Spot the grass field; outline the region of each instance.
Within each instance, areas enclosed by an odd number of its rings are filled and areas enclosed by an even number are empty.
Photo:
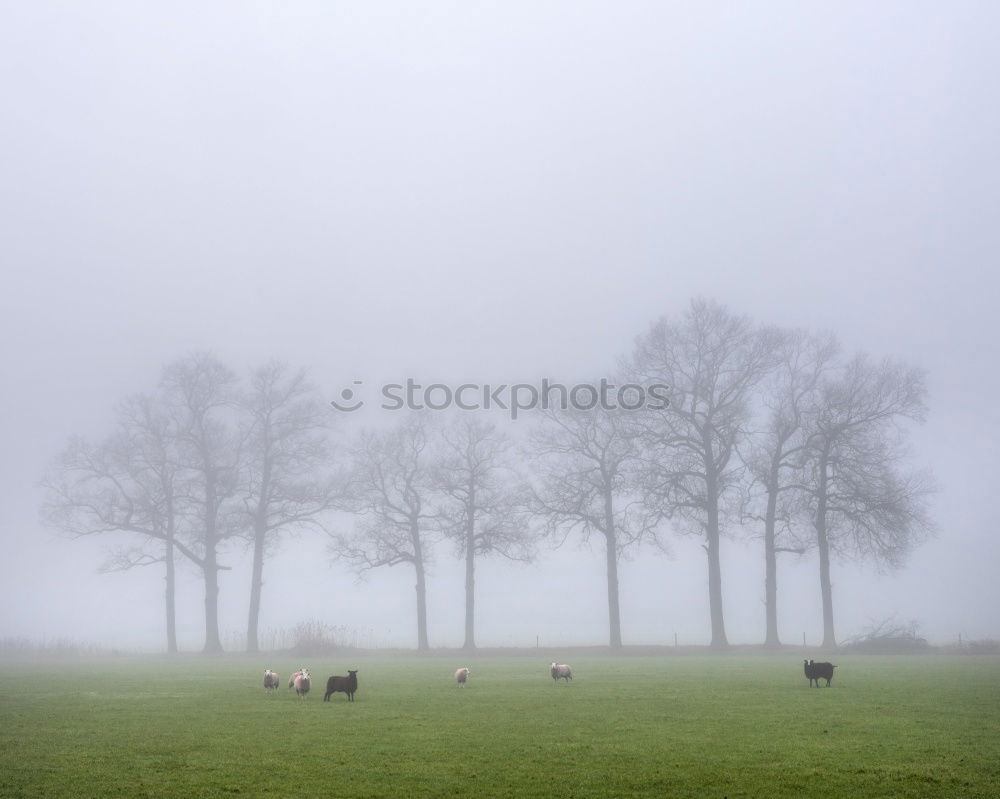
[[[400,797],[415,796],[578,797],[1000,797],[1000,657],[840,657],[832,688],[809,689],[797,655],[777,656],[573,657],[574,682],[554,685],[543,657],[378,657],[306,661],[313,675],[313,693],[301,701],[286,686],[292,659],[116,659],[98,663],[42,664],[7,663],[0,693],[0,797]],[[329,704],[322,701],[326,676],[359,668],[356,703],[337,693]],[[265,665],[280,671],[283,686],[277,695],[266,695],[260,683]],[[458,664],[472,667],[469,686],[458,689],[451,676]]]

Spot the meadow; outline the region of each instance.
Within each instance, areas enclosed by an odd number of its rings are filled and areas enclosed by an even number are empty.
[[[546,655],[526,655],[465,657],[460,654],[392,657],[374,654],[298,661],[286,656],[205,658],[128,658],[60,663],[7,662],[0,694],[0,797],[416,797],[473,796],[496,797],[1000,797],[1000,657],[832,657],[838,665],[832,688],[809,688],[799,655],[625,656],[586,654],[566,658],[575,668],[572,684],[553,684]],[[358,668],[359,689],[353,705],[341,694],[322,702],[326,677],[349,669]],[[313,690],[304,701],[286,688],[289,673],[304,664],[313,674]],[[281,672],[279,693],[267,695],[261,685],[265,666]],[[457,688],[452,676],[456,665],[471,666],[469,686]]]

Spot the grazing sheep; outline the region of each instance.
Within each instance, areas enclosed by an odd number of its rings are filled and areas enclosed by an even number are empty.
[[[288,689],[292,689],[294,687],[295,679],[303,673],[304,669],[299,669],[291,674],[288,683]]]
[[[265,669],[264,676],[264,688],[267,690],[276,690],[279,688],[280,680],[278,673],[269,669]]]
[[[348,701],[353,702],[355,692],[357,689],[357,670],[348,670],[348,676],[332,676],[328,678],[324,701],[329,701],[331,695],[336,692],[344,692],[347,696]]]
[[[812,660],[804,660],[804,667],[805,676],[808,678],[811,687],[815,681],[815,687],[819,687],[819,679],[825,679],[827,687],[830,687],[835,665],[828,662],[817,663]]]
[[[460,687],[464,687],[470,673],[470,669],[466,667],[459,667],[455,673],[455,679]]]
[[[558,664],[553,662],[550,667],[550,672],[553,679],[557,682],[559,678],[564,678],[567,682],[572,679],[572,671],[570,666],[566,664]]]
[[[294,676],[293,682],[297,695],[302,698],[305,698],[309,691],[311,686],[311,679],[308,669],[303,669]]]

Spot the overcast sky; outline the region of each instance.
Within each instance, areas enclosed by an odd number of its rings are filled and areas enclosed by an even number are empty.
[[[838,634],[847,635],[893,613],[938,642],[1000,635],[1000,538],[996,521],[998,412],[997,258],[1000,228],[997,4],[988,2],[515,3],[59,3],[0,1],[0,375],[0,637],[23,636],[155,649],[162,646],[162,578],[156,572],[98,575],[104,542],[64,540],[38,523],[40,473],[72,434],[102,437],[122,396],[154,388],[163,364],[195,350],[210,350],[241,372],[274,356],[308,367],[330,398],[355,379],[494,382],[590,377],[610,371],[656,317],[681,313],[692,296],[708,296],[762,322],[836,331],[846,347],[922,365],[929,372],[929,421],[913,435],[915,463],[932,468],[942,486],[932,505],[940,533],[898,573],[883,576],[860,564],[836,564],[833,579]],[[483,566],[479,580],[480,644],[601,643],[608,637],[602,551],[567,547],[523,568]],[[415,644],[413,573],[388,569],[359,584],[343,565],[330,566],[319,538],[301,538],[267,566],[262,631],[314,619],[359,630],[378,644]],[[623,635],[627,643],[709,641],[705,558],[692,540],[676,540],[672,558],[647,555],[622,566]],[[763,556],[759,542],[724,543],[724,596],[730,641],[763,640]],[[786,641],[822,638],[816,557],[780,563],[779,628]],[[442,548],[429,582],[431,645],[462,644],[462,567]],[[222,588],[222,629],[244,631],[249,577],[245,554],[232,550]],[[198,649],[203,639],[200,578],[184,567],[178,618],[183,648]]]

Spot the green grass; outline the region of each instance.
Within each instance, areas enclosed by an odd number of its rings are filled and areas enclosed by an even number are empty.
[[[832,688],[809,689],[796,655],[712,657],[574,657],[574,682],[554,685],[542,657],[421,657],[310,661],[314,690],[304,702],[286,688],[291,659],[122,659],[98,663],[40,664],[7,663],[0,695],[0,797],[371,797],[386,796],[607,797],[997,797],[1000,793],[1000,657],[841,657]],[[356,703],[337,693],[329,704],[321,701],[327,675],[360,669]],[[260,683],[265,665],[280,670],[283,685],[278,695],[266,695]],[[451,675],[458,664],[473,669],[467,689],[456,688]]]

